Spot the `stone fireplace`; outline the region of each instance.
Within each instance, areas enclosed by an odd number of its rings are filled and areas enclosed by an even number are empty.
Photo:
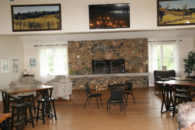
[[[134,80],[134,87],[148,87],[148,44],[147,39],[143,38],[138,39],[128,39],[106,40],[82,41],[69,41],[68,43],[69,73],[70,77],[73,82],[73,88],[77,88],[84,87],[84,84],[87,82],[92,86],[96,87],[97,84],[106,84],[110,82],[114,82],[123,83],[127,81]]]

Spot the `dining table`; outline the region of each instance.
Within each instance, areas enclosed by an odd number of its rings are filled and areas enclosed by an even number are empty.
[[[195,81],[187,78],[175,77],[174,79],[167,81],[158,81],[156,82],[160,89],[162,97],[161,112],[161,113],[166,112],[172,110],[173,100],[173,94],[175,87],[181,87],[185,89],[192,88],[192,90],[195,89]],[[163,112],[163,108],[164,106],[166,110],[164,111]]]
[[[4,113],[8,113],[9,111],[9,101],[11,98],[15,99],[17,98],[17,94],[21,94],[21,93],[23,94],[31,92],[37,92],[36,95],[33,100],[34,100],[41,95],[46,101],[47,102],[51,96],[52,95],[52,91],[53,87],[51,86],[46,85],[42,84],[43,85],[25,85],[15,88],[10,88],[0,89],[1,93],[2,91],[3,105],[3,111]],[[46,103],[46,112],[50,111],[49,110],[49,104],[47,105]]]

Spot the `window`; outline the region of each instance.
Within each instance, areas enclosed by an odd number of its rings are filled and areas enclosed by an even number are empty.
[[[52,77],[56,75],[66,75],[68,74],[68,70],[67,55],[67,47],[65,46],[61,46],[63,47],[52,47],[44,48],[40,48],[40,53],[39,51],[40,57],[40,78],[44,81],[49,79],[49,77]]]
[[[162,70],[163,66],[165,69],[165,66],[167,70],[175,70],[178,75],[180,74],[180,54],[179,50],[180,46],[179,41],[175,41],[177,40],[173,41],[154,41],[150,41],[149,44],[148,48],[149,56],[149,74],[150,72],[149,80],[149,84],[150,86],[154,86],[154,79],[153,74],[154,70]]]
[[[174,50],[175,46],[172,44],[169,44],[165,45],[157,45],[156,48],[157,52],[156,50],[157,54],[156,52],[157,56],[157,66],[158,70],[161,70],[162,68],[162,66],[166,66],[166,69],[169,70],[175,69],[175,57],[174,59],[175,55],[175,48]]]

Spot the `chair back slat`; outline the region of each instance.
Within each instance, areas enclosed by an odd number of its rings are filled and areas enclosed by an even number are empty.
[[[118,101],[123,100],[123,92],[121,88],[111,88],[111,91],[110,100],[120,100]]]
[[[125,90],[127,90],[132,91],[133,89],[133,83],[132,82],[128,82],[127,84],[126,82],[126,86],[127,86]]]
[[[91,94],[90,87],[89,89],[89,84],[87,83],[85,84],[85,88],[86,94],[87,96]]]

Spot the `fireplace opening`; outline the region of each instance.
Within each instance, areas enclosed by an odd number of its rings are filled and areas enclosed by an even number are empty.
[[[125,71],[125,60],[123,59],[118,59],[114,60],[92,60],[92,64],[93,74],[102,74],[117,73],[124,73]]]

